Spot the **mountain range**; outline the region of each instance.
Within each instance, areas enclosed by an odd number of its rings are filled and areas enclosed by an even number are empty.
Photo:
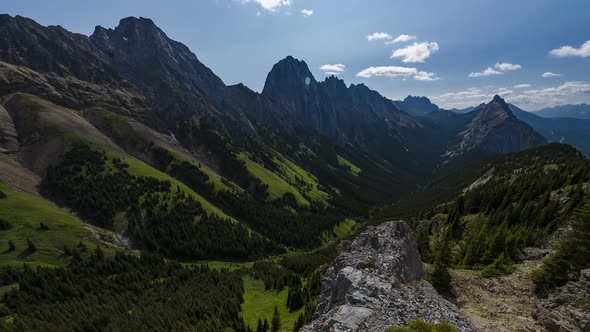
[[[579,104],[577,105],[563,105],[552,107],[544,108],[534,112],[536,114],[542,117],[551,118],[572,118],[579,119],[590,120],[590,105],[586,104]]]
[[[541,174],[547,164],[558,163],[561,176],[556,186],[576,185],[584,179],[586,168],[580,167],[580,176],[567,178],[567,159],[584,166],[584,158],[576,150],[561,144],[546,145],[550,141],[568,142],[587,153],[587,122],[576,119],[544,119],[507,103],[499,96],[464,113],[441,109],[425,97],[410,97],[394,102],[363,84],[349,84],[334,76],[317,81],[305,61],[287,55],[271,67],[261,93],[241,84],[227,85],[186,46],[171,39],[151,19],[130,17],[122,19],[114,30],[98,26],[90,36],[71,32],[59,26],[44,26],[22,16],[0,15],[0,235],[0,245],[10,248],[0,255],[0,265],[19,268],[23,263],[64,268],[58,272],[23,270],[27,277],[18,277],[10,270],[1,273],[15,327],[24,331],[38,323],[46,329],[106,329],[112,321],[138,329],[144,320],[166,311],[166,318],[156,323],[174,322],[179,330],[197,326],[206,331],[225,330],[245,331],[256,324],[258,313],[242,314],[244,287],[256,285],[265,291],[283,292],[289,308],[282,312],[295,327],[311,321],[320,283],[319,268],[336,257],[338,242],[356,232],[383,207],[392,206],[411,193],[428,192],[435,180],[471,169],[466,167],[507,153],[499,167],[485,167],[485,172],[496,170],[501,190],[510,185],[505,171],[517,172],[524,160],[535,160],[535,175]],[[31,290],[31,298],[52,291],[35,289],[58,283],[48,302],[74,298],[90,287],[97,293],[83,299],[81,323],[45,313],[55,308],[30,309],[38,302],[16,298]],[[210,260],[240,262],[240,271],[219,273],[191,262]],[[478,214],[507,207],[491,184],[475,198],[494,196],[488,211],[473,205]],[[123,310],[105,319],[98,307],[104,293]],[[129,309],[138,299],[136,290],[147,288],[141,310]],[[197,318],[183,303],[203,298],[208,300],[198,304]],[[552,185],[536,183],[538,191],[551,199]],[[420,207],[448,215],[444,205]],[[121,276],[113,279],[96,276],[115,272]],[[490,254],[481,264],[491,264],[497,257]],[[43,320],[22,318],[42,312]],[[21,292],[12,289],[12,285],[22,281]],[[118,286],[126,291],[115,295],[110,292]],[[181,299],[168,302],[171,291]],[[126,254],[126,250],[141,251],[142,255]],[[194,267],[185,270],[176,260]],[[481,177],[482,166],[471,172]],[[1,310],[0,329],[6,327]],[[413,255],[414,264],[421,269],[420,261]]]

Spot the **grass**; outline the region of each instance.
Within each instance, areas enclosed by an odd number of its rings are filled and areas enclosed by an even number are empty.
[[[254,280],[248,277],[244,277],[244,286],[245,290],[244,297],[244,302],[242,305],[242,316],[245,323],[255,331],[259,317],[262,321],[266,318],[270,325],[274,311],[275,306],[278,308],[281,320],[281,327],[280,331],[291,332],[298,317],[302,309],[291,313],[286,305],[288,293],[287,288],[280,292],[264,290],[264,282],[260,280]]]
[[[237,155],[238,159],[244,162],[249,172],[265,184],[269,185],[269,194],[271,199],[276,199],[282,197],[282,195],[288,192],[292,193],[295,197],[298,204],[305,206],[309,206],[310,202],[304,197],[301,194],[297,189],[282,178],[276,174],[250,159],[247,153],[243,152]]]
[[[236,221],[218,208],[201,196],[192,190],[183,183],[165,173],[161,172],[150,166],[134,158],[119,155],[108,151],[109,158],[117,157],[121,159],[130,166],[128,169],[129,173],[133,175],[141,175],[155,178],[161,180],[165,180],[170,182],[174,188],[177,186],[182,190],[191,195],[202,204],[203,208],[209,215],[213,214],[223,218],[227,218]]]
[[[346,236],[351,233],[356,225],[356,224],[355,220],[348,218],[342,222],[334,227],[334,231],[335,235],[339,238],[342,238]]]
[[[24,263],[34,266],[66,266],[69,262],[69,258],[63,255],[64,244],[73,249],[81,240],[89,249],[93,249],[95,244],[88,240],[92,239],[92,235],[82,222],[76,217],[52,203],[39,197],[34,196],[10,190],[6,185],[0,183],[0,189],[8,196],[0,201],[0,218],[9,222],[13,228],[0,231],[0,266],[13,266],[20,267]],[[27,244],[27,239],[31,239],[37,248],[37,251],[30,253],[26,252]],[[15,244],[16,250],[8,252],[8,243],[11,239]],[[39,230],[40,223],[46,224],[50,230]]]
[[[352,233],[355,228],[357,224],[355,220],[348,218],[333,227],[332,232],[324,232],[322,236],[322,243],[327,244],[335,240],[343,238]]]
[[[230,271],[234,271],[243,268],[252,268],[254,262],[236,262],[214,261],[200,261],[198,262],[191,262],[183,263],[183,265],[188,266],[198,266],[204,264],[208,265],[208,267],[214,270],[221,270],[225,269]]]
[[[287,179],[289,183],[294,184],[298,189],[298,191],[305,193],[310,199],[322,202],[327,203],[330,197],[329,194],[319,189],[319,183],[317,177],[308,172],[292,162],[277,152],[277,157],[273,160],[281,170]]]
[[[107,123],[110,128],[114,133],[115,136],[122,138],[126,140],[135,144],[140,144],[141,139],[129,123],[127,117],[120,115],[114,113],[98,107],[94,107],[85,110],[81,112],[84,117],[88,119],[97,118],[101,119]]]
[[[345,167],[349,169],[349,172],[353,175],[358,176],[362,170],[357,166],[352,163],[341,156],[339,155],[337,155],[337,160],[339,165]]]
[[[90,108],[83,111],[82,114],[87,118],[99,118],[106,122],[113,132],[114,130],[115,136],[122,138],[138,146],[142,144],[143,140],[135,130],[129,123],[129,118],[100,108]],[[221,181],[218,177],[214,175],[212,171],[201,165],[201,169],[209,178],[209,183],[213,185],[215,191],[231,189]],[[190,162],[194,164],[194,162],[178,155],[175,152],[168,149],[164,146],[158,144],[158,146],[170,152],[177,160]]]

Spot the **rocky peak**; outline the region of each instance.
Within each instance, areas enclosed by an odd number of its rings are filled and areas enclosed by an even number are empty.
[[[86,36],[70,32],[59,26],[53,26],[45,27],[30,19],[19,16],[1,15],[0,20],[0,60],[9,63],[24,66],[43,73],[52,72],[61,76],[72,76],[82,80],[101,83],[108,81],[115,81],[119,78],[111,69],[104,56],[90,41]]]
[[[288,56],[284,59],[279,61],[273,66],[266,79],[262,94],[271,97],[290,95],[294,96],[301,93],[311,90],[317,91],[317,83],[305,62],[294,58],[292,56]]]
[[[177,121],[187,119],[195,115],[199,116],[208,115],[227,118],[220,121],[227,124],[228,119],[232,117],[245,128],[251,127],[228,98],[229,92],[223,81],[207,67],[184,45],[171,39],[149,19],[143,18],[129,17],[121,20],[118,26],[112,30],[97,26],[90,40],[107,55],[110,64],[125,78],[139,87],[154,110],[165,122],[174,127]],[[219,112],[223,108],[228,112]]]
[[[473,118],[464,131],[460,133],[460,142],[447,151],[444,155],[446,157],[455,157],[469,153],[473,153],[477,155],[492,153],[506,153],[515,152],[542,145],[546,143],[545,138],[535,131],[527,124],[517,119],[512,112],[509,105],[500,97],[496,95],[491,102],[483,106],[478,107],[472,112]]]
[[[440,111],[439,107],[431,102],[429,98],[422,96],[413,96],[409,95],[402,101],[394,101],[394,104],[397,108],[406,112],[418,115],[426,115],[430,113]]]
[[[440,296],[427,281],[420,280],[423,276],[422,264],[411,227],[403,221],[385,223],[376,227],[370,227],[344,248],[331,267],[327,269],[322,278],[317,310],[311,324],[303,328],[302,331],[385,331],[390,327],[406,326],[408,320],[419,318],[431,322],[446,320],[462,331],[472,331],[471,323],[459,312],[457,307]]]

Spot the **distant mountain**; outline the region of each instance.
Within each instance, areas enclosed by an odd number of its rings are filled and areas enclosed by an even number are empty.
[[[590,120],[580,119],[571,117],[565,118],[556,117],[552,118],[542,116],[539,112],[532,112],[526,111],[512,104],[508,104],[510,109],[516,118],[526,123],[546,138],[548,142],[556,142],[569,144],[575,147],[587,155],[590,155]],[[451,112],[458,114],[466,114],[482,108],[487,104],[481,104],[478,106],[461,109],[452,109]],[[553,108],[551,109],[566,108],[571,105],[567,105]],[[583,108],[584,104],[580,105],[574,105]]]
[[[546,108],[533,112],[541,117],[552,118],[572,118],[579,119],[590,120],[590,104],[580,104],[576,105],[564,105]]]
[[[408,96],[402,101],[393,101],[394,105],[399,109],[406,112],[417,115],[425,115],[429,113],[439,111],[439,107],[431,102],[427,97],[412,96]]]
[[[510,107],[515,116],[528,124],[544,136],[550,142],[557,142],[571,144],[587,155],[590,155],[590,120],[586,120],[570,118],[545,118],[537,115],[537,112],[528,112],[521,109],[514,105],[510,104]]]
[[[477,108],[479,108],[486,105],[483,103],[477,106],[474,106],[468,107],[461,109],[454,108],[449,111],[451,111],[457,113],[467,113],[471,112]]]
[[[446,157],[456,157],[470,154],[476,156],[492,153],[507,153],[520,151],[545,144],[546,139],[527,124],[517,119],[511,111],[509,105],[500,97],[496,95],[492,101],[483,107],[479,107],[470,113],[474,115],[466,130],[460,133],[459,138],[459,142],[450,148],[444,155]]]

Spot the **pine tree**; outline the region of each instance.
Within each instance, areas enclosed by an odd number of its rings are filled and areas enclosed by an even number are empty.
[[[263,326],[262,331],[264,332],[268,332],[269,330],[269,324],[266,318],[265,317],[263,324]]]
[[[256,332],[262,332],[262,320],[261,322],[259,317],[258,319],[258,325],[256,327]]]
[[[542,268],[533,272],[532,279],[536,286],[537,293],[545,294],[552,288],[563,285],[568,281],[577,279],[579,275],[580,270],[590,267],[590,199],[586,199],[581,207],[574,212],[572,227],[564,239],[556,245],[556,249],[555,253],[546,259]]]
[[[8,243],[8,251],[15,251],[16,249],[14,242],[11,240],[9,240]]]
[[[451,295],[452,291],[451,281],[451,277],[448,270],[451,264],[451,258],[450,235],[448,230],[442,237],[437,245],[433,266],[428,276],[429,281],[438,292],[444,295]]]
[[[273,332],[277,332],[280,330],[281,326],[281,324],[280,315],[277,307],[275,305],[274,312],[271,323],[271,331]]]
[[[32,252],[38,251],[37,250],[37,249],[35,245],[32,241],[31,239],[27,239],[27,251]]]
[[[431,263],[430,237],[429,234],[429,223],[423,223],[418,227],[416,235],[417,247],[423,262]]]

